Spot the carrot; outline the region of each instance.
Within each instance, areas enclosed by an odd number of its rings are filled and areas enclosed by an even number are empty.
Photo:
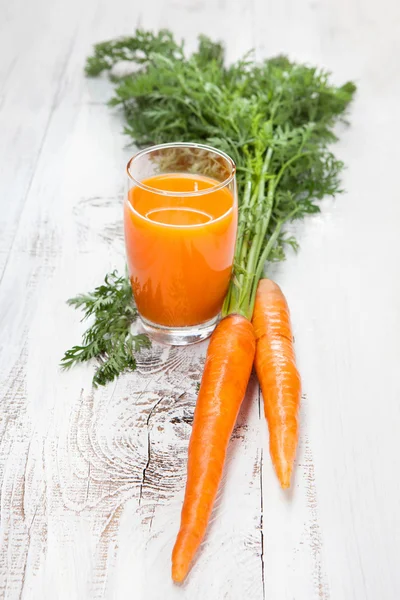
[[[252,322],[257,340],[255,360],[255,365],[263,396],[265,414],[269,429],[271,458],[282,488],[289,488],[297,446],[299,431],[298,415],[301,393],[301,383],[299,374],[296,367],[292,331],[288,306],[285,298],[279,286],[269,279],[261,279],[258,285]]]
[[[222,319],[213,333],[209,344],[205,366],[194,415],[193,427],[189,444],[186,488],[179,531],[172,555],[172,577],[175,582],[183,581],[189,570],[193,558],[204,536],[221,478],[228,444],[246,390],[254,359],[256,342],[252,325],[248,319],[238,314],[232,314]]]

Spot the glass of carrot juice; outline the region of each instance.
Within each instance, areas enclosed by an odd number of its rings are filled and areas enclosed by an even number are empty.
[[[237,196],[234,163],[230,157],[214,148],[192,143],[175,143],[154,146],[139,152],[127,163],[128,191],[124,204],[124,227],[128,268],[134,296],[145,331],[156,341],[174,345],[185,345],[199,341],[209,336],[216,324],[230,281],[237,229]]]

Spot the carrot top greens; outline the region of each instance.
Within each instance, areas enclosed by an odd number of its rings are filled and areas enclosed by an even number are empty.
[[[256,62],[248,55],[231,65],[226,65],[223,46],[200,35],[198,49],[190,56],[185,54],[183,46],[166,30],[154,33],[137,30],[134,36],[97,44],[86,65],[86,75],[96,76],[105,70],[109,71],[116,90],[109,104],[122,107],[126,118],[125,131],[138,146],[177,141],[201,142],[225,151],[236,162],[239,199],[239,226],[232,281],[223,308],[223,315],[237,312],[251,319],[257,286],[266,262],[284,260],[286,245],[297,248],[296,239],[284,233],[284,224],[319,211],[318,202],[324,195],[333,195],[339,191],[338,177],[343,165],[330,151],[329,144],[336,140],[334,125],[343,118],[355,91],[355,84],[348,82],[338,88],[331,83],[327,71],[292,62],[283,56]],[[129,70],[129,74],[118,75],[116,66],[122,62]]]
[[[82,320],[93,318],[94,322],[86,331],[83,336],[82,345],[73,346],[70,350],[66,351],[60,365],[66,370],[78,363],[85,362],[94,358],[98,359],[98,364],[93,379],[93,386],[103,385],[117,377],[120,373],[126,370],[133,370],[137,367],[134,355],[139,350],[150,346],[150,341],[147,335],[143,334],[134,335],[131,331],[131,327],[137,318],[138,313],[133,301],[132,288],[128,277],[119,277],[115,271],[106,275],[104,282],[90,293],[77,296],[68,300],[68,304],[83,311],[84,315]]]

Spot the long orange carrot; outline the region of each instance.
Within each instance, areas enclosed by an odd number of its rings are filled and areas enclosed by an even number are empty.
[[[256,344],[253,328],[249,320],[237,314],[231,314],[221,321],[212,335],[208,349],[204,372],[194,415],[193,427],[189,445],[186,490],[181,516],[180,528],[172,555],[172,577],[175,582],[182,582],[188,573],[193,558],[204,536],[222,474],[228,444],[246,389],[252,368]]]
[[[256,369],[264,400],[264,409],[269,429],[271,458],[282,488],[289,488],[297,446],[299,430],[298,415],[301,393],[301,383],[299,374],[296,367],[292,333],[289,310],[286,300],[279,286],[269,279],[261,279],[258,285],[252,322],[257,340],[255,363]]]

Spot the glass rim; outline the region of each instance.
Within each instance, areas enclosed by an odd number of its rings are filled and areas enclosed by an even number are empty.
[[[173,142],[150,146],[141,150],[132,156],[128,162],[126,167],[126,171],[129,178],[137,187],[156,194],[169,197],[195,197],[209,194],[224,188],[232,182],[236,174],[236,165],[231,157],[224,152],[208,145],[189,142]],[[196,191],[180,192],[165,190],[161,190],[145,184],[134,177],[130,170],[134,161],[141,157],[154,151],[170,148],[175,148],[177,147],[198,148],[212,152],[223,158],[230,166],[230,173],[227,178],[213,186],[205,189]]]

